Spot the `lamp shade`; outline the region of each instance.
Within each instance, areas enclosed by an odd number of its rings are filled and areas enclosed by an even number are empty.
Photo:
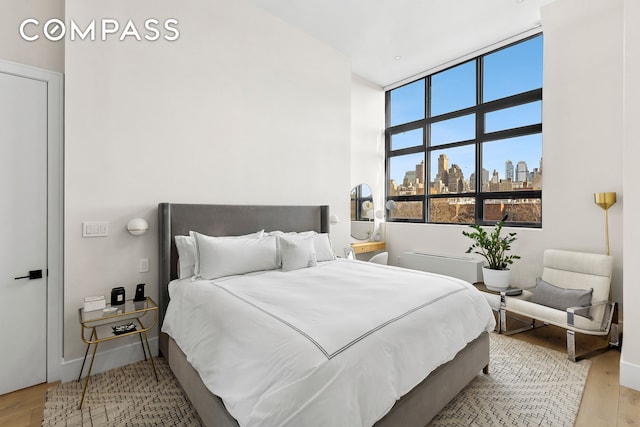
[[[127,230],[133,235],[141,235],[145,233],[149,228],[148,222],[142,218],[134,218],[128,222],[127,226]]]
[[[339,217],[337,215],[333,214],[331,214],[329,218],[330,223],[331,225],[335,225],[339,223]]]
[[[616,203],[616,192],[603,192],[599,193],[594,193],[594,202],[599,206],[605,211],[605,228],[606,250],[606,254],[610,255],[609,241],[608,220],[608,209]]]
[[[598,193],[594,193],[594,202],[603,209],[606,210],[608,209],[616,203],[616,192],[602,192]]]

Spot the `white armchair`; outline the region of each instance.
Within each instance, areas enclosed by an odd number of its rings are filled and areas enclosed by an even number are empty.
[[[382,252],[380,253],[375,255],[369,259],[369,262],[371,262],[386,265],[388,262],[388,252]]]
[[[612,322],[615,305],[609,298],[612,269],[612,258],[607,255],[548,249],[544,252],[543,265],[543,272],[535,287],[519,298],[511,298],[503,292],[500,298],[500,332],[508,334],[522,332],[537,327],[536,320],[546,325],[551,324],[567,330],[567,351],[569,360],[576,361],[575,344],[575,333],[605,336],[612,332],[612,341],[617,340],[617,324],[612,329]],[[507,330],[507,318],[510,313],[517,314],[533,320],[528,327],[510,331]]]

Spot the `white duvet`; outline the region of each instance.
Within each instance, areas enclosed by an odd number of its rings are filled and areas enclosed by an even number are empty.
[[[496,323],[485,298],[469,283],[450,277],[357,261],[337,260],[320,264],[316,267],[284,272],[277,270],[222,278],[212,281],[176,280],[169,285],[170,301],[162,329],[176,341],[211,392],[219,396],[232,416],[243,426],[370,426],[385,415],[398,399],[420,382],[435,368],[453,358],[458,351],[484,331],[491,331]]]

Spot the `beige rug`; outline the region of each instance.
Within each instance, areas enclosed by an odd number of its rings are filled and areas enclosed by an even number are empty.
[[[491,353],[490,376],[480,374],[430,423],[428,427],[453,426],[573,426],[590,366],[589,360],[574,363],[567,360],[565,354],[546,349],[496,334],[491,334]],[[201,426],[200,420],[164,360],[156,359],[160,382],[155,381],[150,365],[144,361],[92,376],[82,410],[77,409],[83,384],[75,382],[61,384],[47,393],[43,425],[48,427],[71,426]]]
[[[574,425],[591,362],[586,360],[575,363],[568,360],[566,354],[527,343],[502,335],[492,333],[489,338],[491,343],[489,375],[479,375],[429,423],[429,427],[452,426],[507,426],[511,427],[536,426],[570,427]]]
[[[85,426],[97,427],[102,426],[116,427],[123,426],[201,426],[200,420],[167,364],[163,358],[154,358],[159,380],[156,382],[151,365],[143,361],[91,376],[82,409],[77,409],[82,393],[83,382],[73,381],[59,385],[47,392],[42,426],[70,427]]]

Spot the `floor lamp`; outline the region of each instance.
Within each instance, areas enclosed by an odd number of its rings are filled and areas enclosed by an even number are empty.
[[[609,244],[608,218],[608,209],[616,203],[616,192],[603,192],[599,193],[594,193],[594,202],[599,206],[605,211],[605,225],[606,247],[606,255],[610,255]]]

